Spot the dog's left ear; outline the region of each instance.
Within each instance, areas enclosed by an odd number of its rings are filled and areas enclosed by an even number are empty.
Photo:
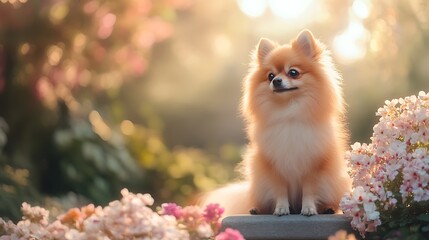
[[[305,55],[311,58],[313,58],[317,56],[321,53],[321,48],[320,48],[318,40],[315,39],[313,35],[310,31],[306,29],[300,32],[297,37],[292,43],[292,47],[299,50],[300,51]]]

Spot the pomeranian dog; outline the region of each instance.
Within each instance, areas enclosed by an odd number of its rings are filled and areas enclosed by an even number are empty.
[[[256,48],[248,75],[243,79],[242,113],[246,121],[249,144],[243,162],[244,180],[214,191],[205,196],[204,203],[216,202],[225,208],[225,215],[248,213],[250,209],[261,214],[287,215],[300,213],[307,216],[323,213],[328,210],[338,211],[340,199],[350,186],[343,155],[348,141],[348,136],[343,119],[345,111],[341,86],[341,78],[334,66],[328,50],[319,40],[315,39],[310,31],[304,30],[289,44],[279,45],[267,39],[261,39]]]

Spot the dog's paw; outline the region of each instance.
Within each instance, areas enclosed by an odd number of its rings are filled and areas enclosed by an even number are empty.
[[[316,208],[312,207],[303,207],[301,213],[301,215],[308,216],[317,215],[317,211]]]
[[[276,202],[275,210],[273,214],[274,215],[278,216],[289,215],[290,213],[289,206],[289,202],[287,198],[288,197],[280,197],[282,198],[278,198]]]
[[[257,208],[253,208],[249,210],[249,213],[252,215],[258,215],[259,214],[259,210]]]
[[[274,211],[273,215],[279,216],[288,215],[290,214],[290,212],[289,208],[281,207],[276,207],[275,211]]]

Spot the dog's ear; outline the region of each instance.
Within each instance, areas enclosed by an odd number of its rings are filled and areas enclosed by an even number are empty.
[[[317,56],[321,53],[321,49],[319,46],[319,41],[315,39],[313,35],[310,31],[306,29],[300,32],[297,37],[292,43],[292,47],[300,51],[305,55],[311,58],[313,58]]]
[[[275,47],[275,44],[270,40],[265,38],[261,38],[258,44],[257,51],[257,59],[259,63],[262,63],[264,60],[268,55]]]

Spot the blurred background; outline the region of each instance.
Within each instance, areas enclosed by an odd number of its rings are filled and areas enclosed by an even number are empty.
[[[352,141],[370,142],[372,127],[376,122],[375,111],[388,99],[402,97],[429,90],[429,2],[424,0],[239,0],[233,1],[175,0],[0,0],[0,216],[15,220],[20,217],[19,210],[22,201],[46,206],[53,213],[65,208],[90,202],[104,204],[119,197],[119,190],[126,187],[135,192],[149,192],[158,202],[176,202],[187,205],[200,193],[238,177],[233,168],[239,162],[246,143],[243,123],[238,111],[241,79],[246,74],[250,51],[254,48],[260,37],[268,37],[280,43],[289,42],[302,28],[308,28],[330,48],[337,66],[343,75],[345,96],[348,106],[348,121]]]

